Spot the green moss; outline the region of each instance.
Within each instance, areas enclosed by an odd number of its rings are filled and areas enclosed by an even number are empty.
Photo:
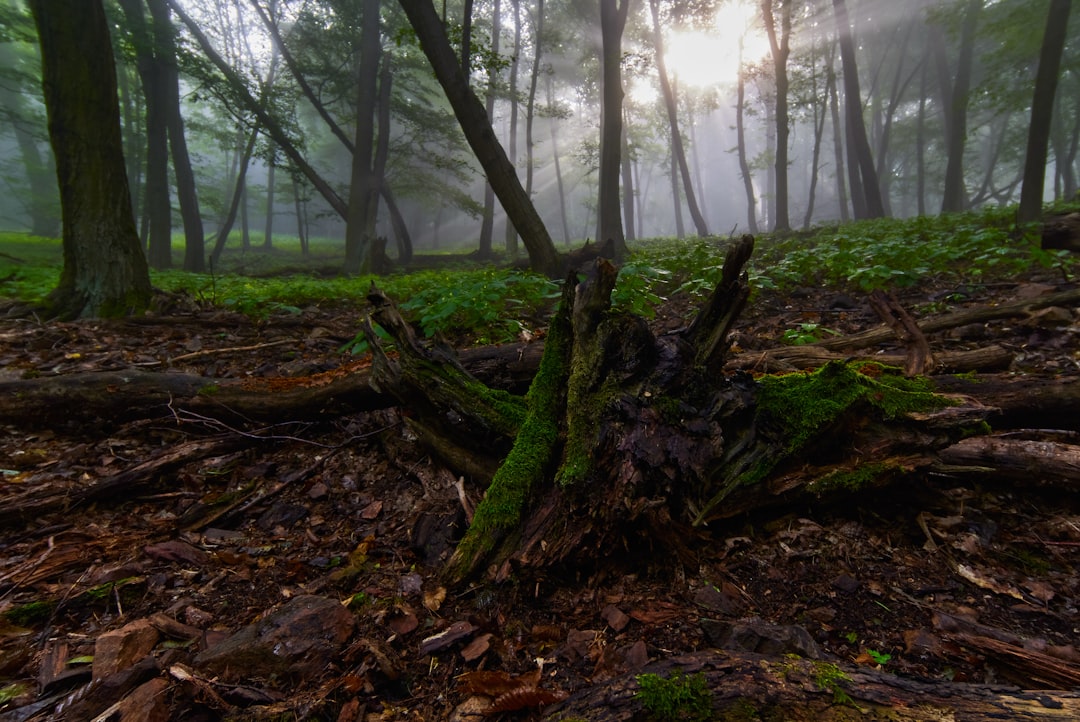
[[[664,678],[654,674],[645,674],[635,677],[640,689],[633,696],[641,703],[652,719],[667,722],[685,721],[690,722],[703,722],[713,719],[712,696],[704,676],[700,672],[689,677],[678,671],[668,678]]]
[[[951,404],[946,398],[932,392],[930,384],[923,378],[907,379],[896,370],[879,364],[830,362],[814,373],[796,373],[763,377],[759,382],[757,420],[776,430],[785,441],[785,452],[793,455],[819,434],[830,429],[853,405],[862,402],[878,410],[885,419],[894,419],[908,413],[936,410]]]
[[[6,610],[3,615],[6,621],[16,626],[27,627],[46,621],[52,613],[55,607],[55,603],[48,601],[35,601]]]
[[[559,421],[565,402],[564,390],[568,373],[568,362],[571,340],[568,304],[563,302],[552,320],[542,359],[526,398],[528,410],[511,450],[496,473],[484,498],[478,506],[472,522],[448,567],[449,574],[460,579],[484,556],[491,552],[507,533],[517,527],[532,489],[544,479],[559,440]]]
[[[814,683],[818,688],[832,693],[835,704],[854,705],[852,698],[840,687],[840,683],[850,681],[849,676],[834,664],[818,661],[813,663],[814,677]]]
[[[199,388],[196,395],[205,396],[210,396],[215,395],[220,392],[220,386],[216,384],[208,384]]]
[[[762,377],[758,382],[753,425],[760,438],[757,447],[745,453],[733,464],[719,471],[714,495],[704,504],[693,522],[695,526],[706,523],[712,513],[735,489],[764,481],[783,462],[795,456],[824,433],[837,432],[853,408],[859,405],[886,420],[895,419],[909,413],[931,411],[950,405],[952,400],[932,392],[930,383],[924,378],[907,379],[897,369],[869,362],[831,362],[813,373],[794,373]],[[859,473],[864,483],[873,469],[866,469]],[[852,420],[859,420],[866,414],[851,415]],[[853,483],[860,479],[848,477],[845,481]]]
[[[885,461],[860,464],[850,469],[837,469],[807,485],[807,490],[813,493],[822,495],[837,491],[859,491],[887,474],[904,470],[898,463]]]

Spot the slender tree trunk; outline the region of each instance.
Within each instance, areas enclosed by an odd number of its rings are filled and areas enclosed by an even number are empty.
[[[928,84],[927,80],[929,71],[928,64],[924,62],[921,67],[918,111],[916,121],[916,146],[915,150],[916,156],[916,184],[915,188],[916,198],[917,216],[926,216],[926,161],[925,154],[926,132],[926,96]]]
[[[100,0],[32,0],[29,4],[35,20],[41,53],[42,85],[61,201],[63,261],[59,282],[47,299],[51,313],[64,318],[122,315],[147,309],[152,293],[148,269],[135,226],[123,155],[115,68],[106,16]]]
[[[811,72],[813,125],[814,133],[807,206],[802,225],[805,230],[809,230],[814,210],[820,165],[820,158],[822,141],[827,114],[828,92],[828,87],[823,94],[819,95],[818,90],[819,79],[815,63]],[[832,60],[831,54],[825,61],[831,65]],[[812,51],[812,57],[816,57],[816,53]]]
[[[775,196],[776,213],[774,218],[773,229],[781,232],[790,230],[788,178],[788,152],[790,125],[788,107],[788,97],[789,83],[787,71],[787,63],[790,52],[791,14],[791,0],[780,0],[781,31],[778,39],[773,12],[773,0],[761,0],[763,18],[770,46],[773,63],[776,96],[775,97],[775,177],[776,181]]]
[[[621,70],[622,56],[622,37],[631,0],[599,0],[602,44],[602,97],[599,182],[597,211],[599,226],[597,242],[602,244],[610,240],[614,242],[618,259],[624,257],[626,250],[621,211],[619,186],[620,182],[623,91]]]
[[[234,175],[236,179],[226,214],[219,226],[215,241],[210,256],[210,270],[217,271],[220,267],[220,260],[237,217],[243,204],[246,185],[246,175],[258,135],[257,129],[249,133],[248,137],[238,163],[238,169]]]
[[[673,201],[673,208],[676,236],[680,240],[685,238],[685,230],[682,210],[680,180],[677,161],[672,153],[671,158],[670,173]]]
[[[535,104],[539,77],[541,70],[541,59],[543,50],[544,14],[544,0],[537,0],[535,21],[533,35],[533,55],[526,109],[526,175],[525,190],[527,195],[532,199],[534,179],[534,159],[535,151],[534,134]]]
[[[1074,169],[1075,145],[1066,136],[1066,128],[1069,121],[1069,113],[1064,103],[1060,101],[1056,103],[1057,111],[1056,117],[1052,124],[1050,140],[1053,146],[1056,178],[1060,179],[1061,191],[1056,195],[1056,199],[1071,198],[1076,192],[1077,185]]]
[[[1035,223],[1041,218],[1049,136],[1061,60],[1065,44],[1071,5],[1071,0],[1050,0],[1046,23],[1035,81],[1020,200],[1017,216],[1017,224]]]
[[[667,73],[659,15],[659,0],[649,0],[653,29],[653,40],[655,51],[655,58],[663,102],[666,110],[670,127],[671,151],[676,163],[681,180],[681,186],[692,221],[699,236],[703,237],[708,235],[708,230],[703,216],[700,211],[696,198],[678,122],[677,104],[674,89]]]
[[[846,223],[850,220],[847,187],[845,180],[845,169],[844,146],[845,131],[840,118],[838,92],[834,65],[831,61],[827,69],[827,77],[826,84],[829,100],[829,107],[833,131],[833,138],[835,173],[837,189],[837,197],[841,221]]]
[[[479,259],[488,259],[493,257],[494,216],[495,212],[495,193],[490,181],[485,181],[484,189],[483,208],[479,241],[478,255]],[[501,0],[494,0],[492,19],[492,29],[491,50],[494,55],[498,55],[500,47],[501,25]],[[495,73],[491,71],[485,98],[485,113],[489,123],[493,121],[496,97],[497,79]]]
[[[634,240],[635,212],[634,203],[637,196],[633,179],[633,164],[628,137],[628,128],[629,122],[628,118],[624,117],[621,141],[621,155],[622,159],[621,168],[622,197],[625,239],[629,242]]]
[[[162,97],[177,190],[177,195],[185,237],[184,271],[201,272],[205,269],[204,246],[204,233],[195,179],[187,147],[183,121],[180,108],[180,91],[174,30],[166,0],[146,0],[153,20],[153,34],[158,54]]]
[[[508,147],[508,154],[513,165],[517,167],[517,147],[519,112],[518,93],[519,71],[519,61],[521,50],[521,15],[520,0],[511,0],[513,12],[514,30],[514,49],[509,70],[509,93],[510,113]],[[508,221],[506,225],[504,245],[507,256],[512,259],[516,257],[518,250],[518,238],[512,223]]]
[[[267,175],[266,208],[265,214],[264,237],[263,235],[262,249],[269,250],[273,248],[273,235],[275,208],[276,180],[276,153],[271,153],[268,166]]]
[[[557,119],[553,116],[549,121],[549,132],[551,140],[552,153],[556,182],[564,244],[569,247],[571,238],[569,228],[569,222],[566,204],[566,196],[557,137]],[[546,96],[549,107],[555,102],[553,91],[553,78],[548,74],[546,85]]]
[[[381,52],[380,37],[380,0],[363,0],[357,74],[358,81],[357,113],[346,229],[345,273],[350,274],[365,274],[373,271],[374,224],[378,187],[373,168],[378,75]]]
[[[501,203],[520,235],[528,251],[532,269],[550,276],[561,275],[561,264],[547,230],[521,184],[513,167],[495,136],[486,112],[467,84],[434,7],[428,0],[399,0],[439,81],[443,88],[468,141]]]
[[[848,154],[853,158],[857,166],[861,192],[865,207],[861,218],[877,218],[885,215],[878,179],[865,129],[854,44],[851,34],[845,0],[833,0],[833,4],[840,46],[841,62],[843,67],[846,116],[849,137],[851,141]],[[855,200],[855,184],[853,180],[852,191]],[[861,217],[857,209],[856,218]]]
[[[223,59],[200,28],[175,0],[165,0],[187,28],[206,56],[224,77],[245,108],[255,116],[260,125],[286,155],[297,169],[310,181],[312,185],[342,219],[346,218],[348,213],[347,205],[321,175],[309,164],[277,120],[268,112],[261,101],[256,99],[249,91],[244,81],[230,64]]]
[[[164,60],[162,56],[165,50],[159,47],[144,14],[145,7],[141,0],[119,0],[132,37],[136,58],[136,66],[145,97],[146,169],[145,201],[147,206],[147,254],[150,267],[164,269],[171,267],[171,230],[172,216],[168,176],[168,125],[166,121],[167,105]]]
[[[942,213],[963,212],[967,207],[967,194],[965,189],[963,163],[967,132],[967,111],[974,52],[975,33],[978,16],[982,8],[983,0],[966,0],[955,79],[952,85],[952,95],[947,112],[951,119],[946,142],[946,152],[947,158]]]
[[[296,217],[298,238],[303,259],[309,257],[309,244],[306,224],[305,203],[302,196],[301,185],[297,172],[291,173],[294,207]]]
[[[745,76],[742,70],[744,39],[740,35],[738,43],[739,72],[737,83],[736,121],[738,163],[746,197],[748,226],[750,233],[755,235],[759,234],[756,209],[757,202],[754,191],[752,176],[747,157],[746,139],[744,126],[745,106]]]

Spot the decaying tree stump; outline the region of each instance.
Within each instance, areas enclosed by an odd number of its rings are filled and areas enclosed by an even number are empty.
[[[683,332],[655,338],[640,317],[610,310],[610,296],[618,272],[608,260],[598,259],[583,278],[571,272],[549,330],[540,367],[524,401],[492,393],[469,376],[444,349],[422,346],[382,292],[372,289],[373,318],[393,338],[398,356],[377,352],[371,383],[412,410],[408,423],[453,466],[483,472],[500,461],[474,519],[446,569],[451,582],[486,572],[501,580],[517,568],[598,562],[605,551],[645,546],[663,549],[691,562],[693,541],[710,521],[804,495],[825,496],[892,481],[934,461],[932,452],[983,430],[991,408],[934,393],[926,380],[907,378],[878,364],[831,362],[818,372],[754,379],[746,373],[723,376],[728,334],[750,294],[743,268],[754,246],[748,235],[730,248],[720,283],[693,324]],[[368,340],[376,347],[379,341],[369,327]]]

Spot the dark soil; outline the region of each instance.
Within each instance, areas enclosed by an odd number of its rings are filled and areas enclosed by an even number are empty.
[[[1019,672],[965,643],[954,624],[980,624],[1023,645],[1079,665],[1080,505],[1075,494],[929,476],[897,490],[852,496],[839,505],[782,509],[717,525],[696,566],[676,565],[669,556],[596,549],[597,567],[445,590],[439,568],[465,523],[456,483],[404,429],[398,409],[364,413],[315,424],[282,419],[272,427],[240,427],[164,412],[153,420],[44,431],[9,425],[0,439],[0,504],[11,505],[30,487],[50,486],[63,493],[92,484],[170,447],[212,435],[240,438],[237,448],[192,462],[129,495],[32,519],[0,531],[0,720],[57,719],[84,690],[89,676],[47,674],[42,665],[66,643],[67,672],[86,665],[100,634],[159,612],[200,631],[192,641],[158,645],[153,654],[163,672],[172,720],[244,719],[480,720],[467,710],[488,709],[498,681],[543,670],[537,686],[554,694],[493,717],[527,719],[541,714],[535,704],[592,685],[653,660],[711,647],[706,620],[754,619],[805,628],[827,656],[928,680],[1029,683]],[[0,320],[0,377],[15,378],[134,367],[195,373],[211,378],[266,378],[310,375],[357,361],[337,350],[357,333],[359,309],[328,306],[259,321],[212,309],[112,322],[43,323],[26,317]],[[212,679],[182,680],[195,652],[305,593],[349,602],[358,625],[344,650],[314,678],[245,676],[246,697]],[[788,298],[756,298],[735,334],[738,350],[776,346],[786,330],[808,323],[846,334],[879,323],[862,297],[806,288]],[[1001,323],[959,330],[930,340],[934,349],[972,348],[992,340],[1016,352],[1015,373],[1077,374],[1080,355],[1080,327],[1068,320]],[[897,294],[916,317],[1015,298],[1047,278],[976,288],[927,288]],[[681,326],[692,304],[673,299],[653,322],[659,330]],[[473,627],[460,640],[437,649],[421,643],[458,621]],[[479,669],[497,674],[489,678],[460,676]],[[181,542],[170,555],[159,545]],[[472,501],[483,492],[465,484]]]

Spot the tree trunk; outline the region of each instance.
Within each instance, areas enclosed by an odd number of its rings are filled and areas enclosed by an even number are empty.
[[[861,197],[865,204],[861,218],[879,218],[885,214],[881,191],[864,123],[854,43],[851,34],[845,0],[832,0],[839,39],[844,86],[847,132],[850,141],[848,149],[849,165],[857,168],[857,177],[852,177],[852,189],[853,199]],[[860,192],[856,196],[856,181]],[[858,210],[855,218],[860,218]]]
[[[622,113],[624,94],[621,69],[622,59],[622,37],[631,0],[599,0],[601,30],[602,100],[597,212],[598,216],[598,244],[610,240],[614,242],[617,256],[621,258],[625,253],[625,240],[621,213],[620,192]]]
[[[510,114],[508,140],[508,155],[511,162],[516,167],[518,160],[518,134],[519,114],[518,91],[521,44],[522,35],[521,28],[521,13],[520,0],[510,0],[512,7],[514,35],[514,44],[509,71],[509,96]],[[516,257],[518,250],[518,238],[512,223],[508,222],[505,229],[504,247],[507,256],[510,260]]]
[[[827,68],[827,86],[829,94],[829,106],[833,132],[834,157],[838,204],[841,221],[845,223],[850,220],[847,188],[844,175],[845,162],[844,155],[844,142],[845,132],[840,119],[838,92],[834,65],[831,61]]]
[[[195,179],[188,152],[180,106],[180,90],[174,30],[166,0],[146,0],[153,20],[153,33],[158,54],[164,118],[167,126],[174,173],[176,179],[178,200],[186,241],[184,265],[184,271],[201,272],[205,271],[204,234]]]
[[[670,127],[671,150],[680,175],[682,189],[690,215],[698,236],[703,237],[708,235],[707,226],[698,205],[679,127],[676,97],[667,73],[659,13],[659,0],[649,0],[652,23],[652,32],[657,70],[662,96]]]
[[[978,16],[982,8],[983,0],[968,0],[965,6],[955,78],[952,87],[952,95],[946,111],[950,118],[946,143],[947,160],[942,213],[957,213],[966,210],[968,201],[964,182],[963,159],[966,144],[967,128],[967,109],[974,53],[975,33]]]
[[[169,192],[168,169],[168,128],[165,117],[166,102],[164,95],[166,87],[163,81],[159,50],[146,20],[143,3],[139,0],[121,0],[120,4],[131,33],[136,57],[136,65],[145,100],[146,168],[145,202],[147,206],[148,233],[147,238],[147,256],[150,266],[156,269],[171,268],[171,234],[172,212]]]
[[[761,0],[763,18],[770,46],[773,63],[775,88],[775,176],[776,180],[775,199],[776,212],[773,227],[774,231],[790,231],[788,180],[788,143],[790,128],[788,105],[788,95],[789,83],[787,71],[787,63],[790,52],[791,16],[791,0],[781,0],[781,31],[778,39],[773,11],[773,0]]]
[[[115,68],[106,17],[100,0],[35,0],[29,4],[36,23],[42,58],[42,82],[60,194],[63,232],[63,266],[57,288],[46,299],[51,313],[61,317],[111,316],[140,312],[148,307],[152,291],[147,267],[135,225],[122,150]]]
[[[345,273],[354,275],[372,273],[374,264],[373,251],[378,184],[373,167],[379,62],[382,51],[380,43],[380,0],[364,0],[362,4],[360,37],[358,41],[357,87],[358,91],[356,107],[357,114],[345,238]]]
[[[1017,214],[1017,224],[1036,222],[1041,218],[1049,136],[1061,60],[1065,43],[1071,6],[1070,0],[1051,0],[1049,7],[1034,88],[1020,202]]]
[[[532,269],[550,276],[560,274],[561,264],[548,232],[516,174],[515,169],[495,136],[484,108],[470,89],[433,6],[425,0],[399,0],[439,81],[443,88],[468,141],[509,218],[514,224],[528,252]]]
[[[553,162],[555,173],[564,245],[570,246],[570,239],[569,222],[566,205],[566,196],[559,153],[557,137],[557,120],[554,116],[549,122],[549,128],[551,140]],[[553,81],[550,73],[547,78],[546,89],[546,95],[549,106],[553,106],[555,99],[553,93]]]
[[[481,224],[477,257],[481,260],[493,258],[493,246],[495,203],[495,193],[490,181],[485,181]],[[492,31],[491,50],[494,55],[498,55],[500,47],[501,25],[501,13],[502,5],[501,0],[494,0],[492,16]],[[497,75],[493,70],[489,75],[489,80],[485,98],[485,114],[490,124],[494,116],[497,82]]]
[[[534,180],[535,147],[534,136],[534,124],[536,112],[536,97],[541,69],[541,60],[543,49],[543,40],[545,13],[544,0],[537,0],[536,9],[536,17],[533,29],[533,54],[526,108],[526,128],[525,133],[526,155],[526,173],[525,190],[527,195],[532,199]]]
[[[634,182],[633,169],[633,159],[630,151],[628,126],[630,120],[624,116],[621,138],[621,173],[622,195],[622,211],[625,222],[624,235],[626,241],[633,241],[635,237],[635,209],[634,204],[637,193]]]
[[[263,250],[269,250],[273,248],[273,236],[275,205],[275,196],[276,154],[272,152],[268,162],[265,221],[263,241],[261,245]]]
[[[743,60],[744,38],[740,35],[738,43],[739,71],[737,83],[736,122],[738,163],[746,197],[748,226],[750,234],[758,234],[758,229],[756,207],[757,201],[755,197],[751,172],[748,162],[744,124],[745,108],[745,76],[741,69]]]
[[[308,163],[280,124],[250,92],[245,83],[229,63],[222,58],[199,27],[175,0],[164,0],[182,21],[213,65],[221,72],[246,109],[254,115],[264,130],[290,159],[295,167],[310,181],[312,185],[342,219],[347,218],[347,205],[326,181]]]
[[[225,247],[241,206],[246,186],[246,175],[258,135],[257,129],[251,131],[239,160],[236,179],[226,215],[220,225],[210,256],[210,271],[215,271],[220,268],[220,259]]]

